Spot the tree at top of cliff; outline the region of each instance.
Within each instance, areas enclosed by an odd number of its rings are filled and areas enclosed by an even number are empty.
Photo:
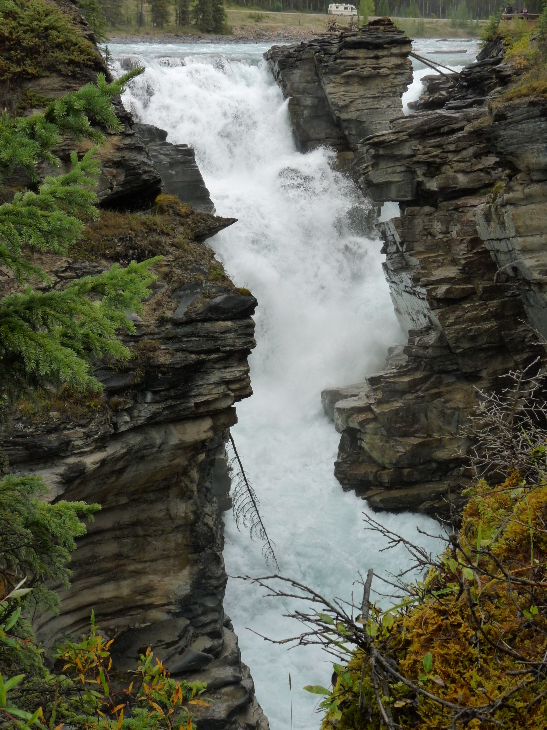
[[[149,269],[154,260],[138,264],[133,263],[125,269],[115,266],[101,275],[77,280],[61,290],[50,287],[38,292],[28,288],[0,299],[0,373],[4,394],[11,388],[19,389],[26,384],[69,383],[74,389],[101,387],[90,373],[90,356],[128,359],[130,352],[119,340],[118,335],[121,331],[132,332],[135,326],[127,316],[127,311],[139,311],[142,299],[149,295],[148,285],[155,279]],[[64,175],[46,178],[37,192],[17,193],[12,202],[0,206],[0,263],[12,272],[16,281],[23,283],[35,279],[51,284],[43,269],[31,261],[35,252],[65,254],[82,235],[86,222],[96,216],[94,185],[99,169],[90,151],[79,161],[73,154],[71,171]],[[66,130],[78,137],[87,136],[99,141],[103,135],[90,125],[90,118],[114,128],[119,125],[111,107],[111,99],[136,73],[132,72],[113,84],[108,84],[100,77],[96,86],[90,85],[49,105],[45,113],[19,120],[4,115],[0,121],[0,138],[3,144],[0,160],[0,169],[10,172],[20,166],[31,170],[40,158],[55,163],[52,147]]]
[[[97,41],[101,41],[105,40],[105,34],[107,18],[105,10],[106,9],[102,0],[77,0],[77,5],[86,21],[92,30]]]
[[[52,73],[70,75],[81,72],[82,67],[100,70],[102,66],[102,59],[95,46],[77,31],[68,17],[53,6],[41,0],[0,0],[0,81],[9,81],[46,76]]]

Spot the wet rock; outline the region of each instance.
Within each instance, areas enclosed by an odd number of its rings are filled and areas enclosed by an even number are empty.
[[[401,95],[412,80],[412,69],[408,54],[411,49],[410,40],[385,17],[372,22],[356,31],[346,31],[336,34],[324,35],[294,46],[274,46],[264,55],[289,102],[289,112],[295,135],[300,147],[305,151],[326,144],[340,152],[353,150],[360,141],[371,134],[388,129],[392,119],[402,115]]]
[[[151,125],[141,124],[136,124],[135,129],[145,144],[161,176],[164,187],[167,193],[177,196],[181,202],[189,204],[197,211],[208,213],[214,213],[215,209],[208,190],[195,160],[195,154],[192,148],[184,144],[172,144],[166,141],[167,137],[167,132]]]
[[[292,97],[294,131],[304,147],[315,142],[314,131],[321,123],[334,125],[343,138],[333,146],[354,151],[352,171],[363,193],[379,203],[399,201],[402,215],[379,225],[386,256],[384,270],[399,321],[408,334],[407,344],[390,355],[386,371],[368,377],[366,385],[325,391],[322,398],[326,412],[332,414],[341,438],[335,474],[343,486],[354,489],[378,509],[416,509],[436,514],[449,511],[471,478],[464,459],[470,445],[464,431],[468,418],[478,401],[478,391],[500,388],[500,377],[510,369],[522,368],[546,353],[533,330],[547,336],[546,284],[547,262],[547,110],[546,100],[532,99],[504,102],[499,93],[519,70],[505,62],[500,42],[484,49],[477,62],[452,78],[426,78],[426,93],[413,107],[421,112],[403,118],[395,101],[404,87],[408,45],[390,32],[383,37],[371,26],[352,37],[358,45],[371,33],[377,40],[387,77],[381,80],[389,96],[385,118],[355,112],[350,99],[343,105],[337,92],[345,87],[345,65],[339,64],[340,45],[350,38],[326,39],[287,49],[272,49],[268,57],[284,92]],[[361,77],[359,92],[364,100],[377,88],[366,73],[369,62],[365,50],[353,60],[351,77]],[[323,90],[322,108],[316,103],[312,117],[316,126],[307,123],[306,83]],[[327,82],[322,75],[328,50],[332,55]]]

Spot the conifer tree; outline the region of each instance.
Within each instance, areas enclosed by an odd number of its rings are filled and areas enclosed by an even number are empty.
[[[202,31],[210,33],[222,33],[226,19],[226,15],[223,0],[197,0],[194,10],[194,21],[196,26]]]
[[[134,326],[125,313],[139,310],[141,300],[149,294],[148,285],[154,279],[150,271],[151,262],[133,263],[125,269],[115,266],[100,276],[76,280],[63,291],[51,290],[36,292],[30,288],[0,299],[0,387],[5,395],[29,384],[66,383],[77,389],[100,389],[100,384],[89,373],[89,356],[125,359],[130,355],[128,349],[119,342],[117,335],[122,331],[131,332]],[[47,178],[36,192],[17,193],[12,202],[0,206],[0,264],[11,271],[18,282],[24,283],[37,278],[47,282],[47,275],[24,255],[25,250],[59,253],[66,253],[70,245],[76,242],[84,230],[84,222],[97,215],[93,185],[99,171],[91,150],[80,161],[72,155],[72,170],[64,175]],[[44,112],[24,119],[11,118],[5,113],[0,119],[0,169],[9,172],[21,166],[34,176],[37,160],[57,161],[52,151],[62,132],[69,132],[76,138],[87,137],[99,142],[104,136],[90,125],[92,120],[112,129],[121,128],[110,101],[140,69],[109,85],[101,75],[96,85],[91,84],[50,104]]]
[[[176,21],[177,25],[182,27],[190,24],[190,0],[176,0]]]
[[[210,33],[213,32],[213,0],[197,0],[197,1],[194,7],[194,23],[199,30]]]
[[[212,0],[213,32],[218,33],[223,33],[225,28],[226,20],[226,14],[224,0]]]
[[[160,28],[169,22],[169,5],[168,0],[148,0],[151,10],[153,25]]]
[[[93,31],[97,41],[101,41],[105,40],[106,18],[104,5],[102,0],[77,0],[77,5],[86,21]]]

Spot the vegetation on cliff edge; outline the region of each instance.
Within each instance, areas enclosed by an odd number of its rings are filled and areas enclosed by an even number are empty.
[[[517,73],[502,97],[507,100],[519,99],[526,97],[547,98],[547,3],[546,1],[537,23],[518,19],[500,22],[498,16],[492,16],[488,25],[481,35],[482,43],[491,43],[500,38],[503,42],[506,60],[514,65]]]
[[[0,0],[0,81],[9,81],[47,76],[53,73],[69,75],[78,73],[85,67],[98,70],[102,67],[102,59],[95,46],[76,31],[69,18],[54,7],[40,0]]]
[[[43,268],[33,261],[37,253],[65,254],[76,245],[92,219],[97,217],[95,184],[99,170],[92,149],[80,159],[73,153],[70,172],[40,181],[37,165],[42,160],[56,166],[55,146],[69,133],[73,139],[87,138],[101,144],[105,136],[94,124],[116,130],[120,126],[112,107],[112,97],[122,91],[134,72],[109,85],[103,78],[48,105],[45,112],[21,119],[4,112],[0,120],[0,171],[6,175],[24,169],[32,180],[33,189],[16,193],[12,201],[0,205],[0,263],[5,273],[4,294],[0,299],[0,363],[2,410],[10,406],[21,392],[40,387],[54,391],[61,383],[85,394],[102,388],[91,372],[91,358],[107,356],[118,361],[129,358],[130,352],[119,340],[120,333],[135,329],[127,313],[139,311],[155,277],[150,268],[158,260],[129,261],[124,268],[117,263],[98,276],[87,276],[57,287]],[[198,704],[205,685],[174,681],[148,650],[131,676],[117,676],[111,670],[110,647],[92,618],[91,631],[78,642],[66,642],[57,649],[58,670],[53,674],[45,664],[43,650],[35,644],[29,621],[35,610],[55,611],[59,602],[51,586],[70,583],[69,559],[77,538],[87,531],[82,519],[91,519],[100,506],[60,500],[52,504],[45,501],[48,489],[38,476],[5,476],[0,482],[0,728],[60,728],[67,723],[76,728],[115,730],[171,730],[175,723],[192,729],[191,704]],[[94,48],[80,37],[62,13],[41,0],[0,0],[0,14],[3,22],[0,67],[3,80],[76,70],[99,56]],[[40,58],[42,42],[46,44],[40,68],[28,64]],[[1,455],[2,472],[10,469],[5,455]],[[34,282],[41,282],[41,290],[31,289]]]
[[[391,606],[371,600],[373,571],[363,581],[363,602],[326,599],[309,588],[282,576],[252,579],[269,589],[270,595],[299,597],[313,607],[291,613],[306,629],[288,642],[301,645],[319,644],[335,657],[333,687],[309,686],[305,689],[319,696],[324,729],[359,730],[428,728],[432,730],[499,727],[539,730],[547,727],[547,412],[544,394],[545,379],[513,372],[511,386],[502,394],[483,395],[484,401],[468,432],[476,444],[473,462],[478,477],[475,486],[469,490],[461,526],[447,525],[446,549],[436,558],[365,515],[369,528],[381,533],[391,546],[405,544],[423,578],[408,584],[403,575],[376,579],[384,582],[375,589],[380,596],[390,593]]]

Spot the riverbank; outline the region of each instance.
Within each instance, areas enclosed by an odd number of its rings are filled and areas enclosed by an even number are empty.
[[[251,11],[247,9],[228,9],[227,14],[229,33],[220,35],[202,34],[191,26],[180,29],[173,25],[162,29],[154,28],[139,29],[132,27],[110,30],[108,34],[108,42],[113,43],[217,43],[276,42],[304,40],[324,33],[328,16],[324,14],[296,13],[282,13],[259,11]],[[394,22],[412,38],[428,37],[453,38],[463,38],[478,37],[487,20],[470,21],[467,28],[453,28],[448,19],[394,18]],[[340,18],[336,21],[342,27],[349,26],[349,18]]]

